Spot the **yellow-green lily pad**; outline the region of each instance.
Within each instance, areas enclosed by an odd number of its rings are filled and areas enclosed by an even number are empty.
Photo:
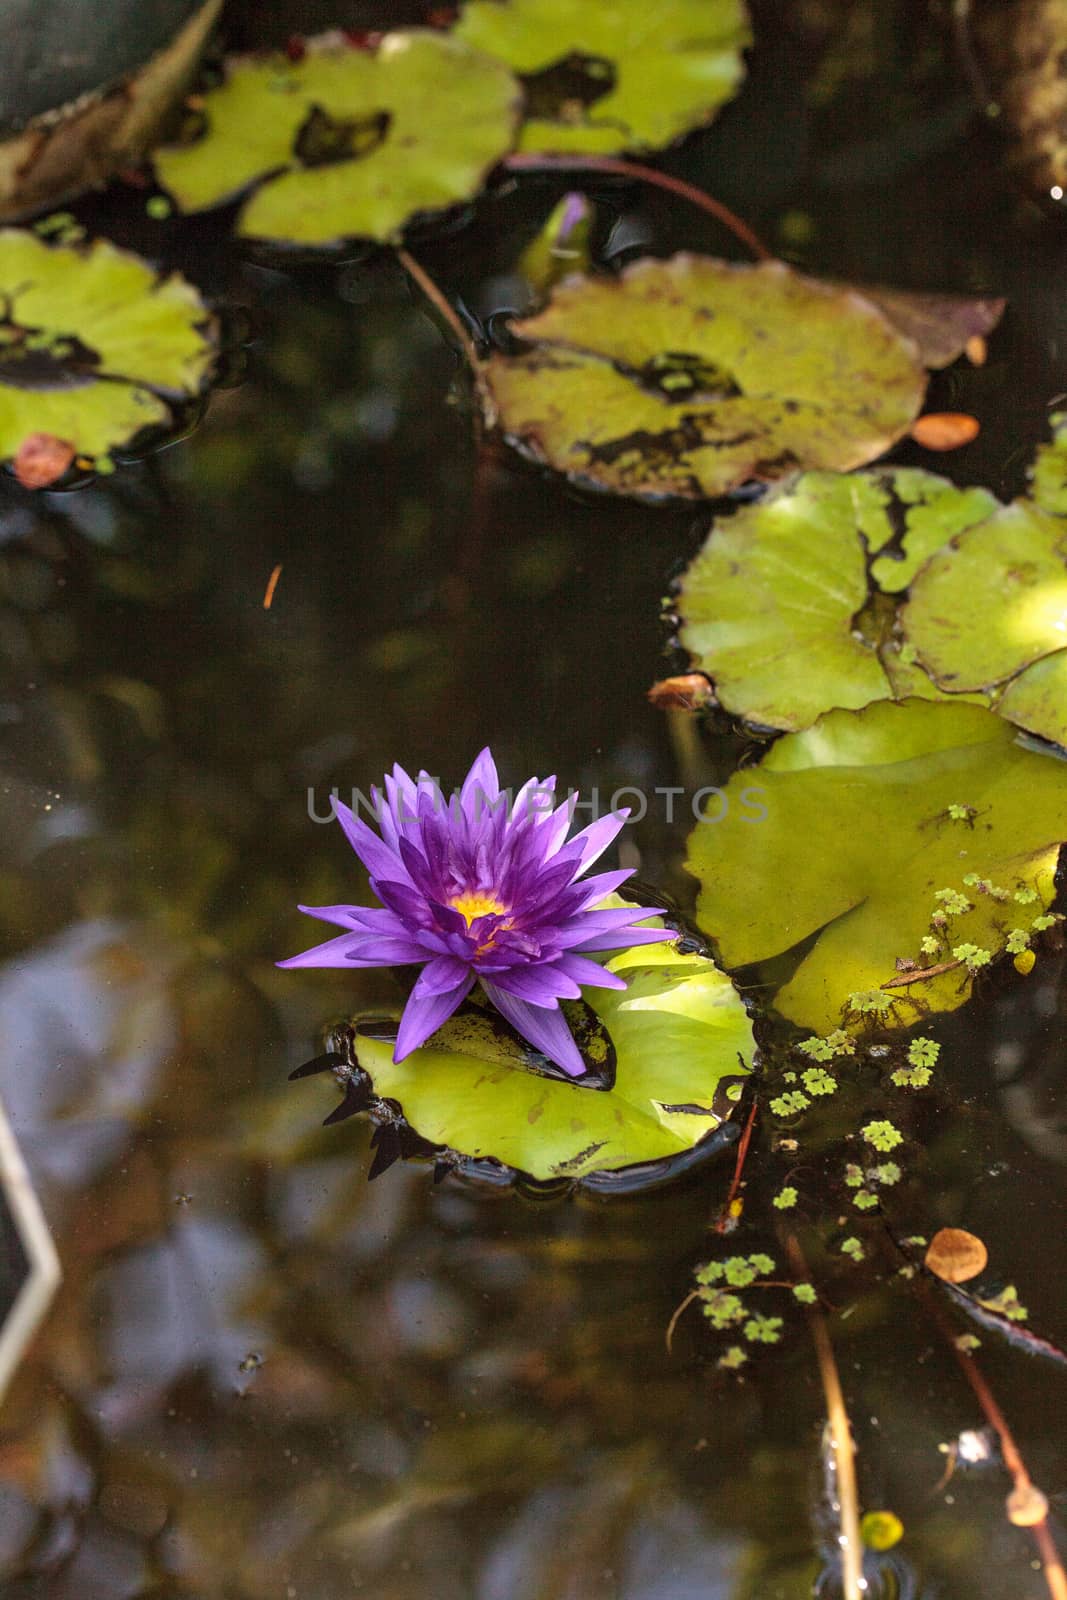
[[[901,620],[907,638],[928,673],[943,691],[955,692],[980,690],[993,695],[1000,714],[1039,735],[1067,745],[1067,700],[1062,693],[1067,655],[1067,519],[1050,514],[1026,499],[1007,506],[952,541],[930,559],[915,580]]]
[[[156,151],[154,160],[160,181],[183,211],[199,211],[252,192],[241,208],[236,231],[249,237],[315,247],[357,238],[394,242],[414,216],[444,210],[477,195],[487,174],[512,147],[522,103],[520,87],[508,68],[442,31],[411,29],[385,34],[374,49],[358,47],[331,33],[308,41],[302,58],[294,62],[283,56],[230,58],[222,85],[203,96],[202,120],[194,142]]]
[[[1038,447],[1030,472],[1029,498],[1044,510],[1061,515],[1067,515],[1067,411],[1051,414],[1050,420],[1052,438]]]
[[[546,1062],[477,995],[419,1049],[398,1064],[392,1060],[395,1024],[357,1019],[348,1036],[354,1066],[365,1076],[363,1104],[388,1124],[401,1115],[407,1133],[416,1135],[452,1164],[493,1163],[539,1181],[582,1181],[637,1168],[641,1180],[656,1181],[671,1165],[712,1140],[732,1113],[753,1062],[754,1040],[747,1012],[731,980],[691,941],[634,947],[610,957],[604,964],[627,980],[626,990],[586,989],[581,1000],[563,1005],[582,1052],[603,1088],[545,1073]]]
[[[645,499],[716,497],[752,480],[775,481],[803,467],[848,470],[874,459],[907,432],[922,403],[927,377],[913,342],[898,332],[873,305],[854,292],[804,277],[778,262],[742,265],[682,253],[669,260],[641,259],[615,277],[573,277],[557,287],[544,310],[511,326],[525,346],[515,354],[494,353],[484,368],[488,394],[505,435],[524,452],[583,484]]]
[[[687,866],[700,882],[697,915],[728,970],[792,954],[793,972],[778,988],[773,1003],[788,1019],[822,1034],[835,1029],[910,1024],[930,1013],[953,1010],[967,1001],[978,973],[1001,951],[1022,949],[1054,896],[1053,878],[1060,846],[1067,837],[1067,764],[1022,745],[1010,725],[984,707],[959,702],[911,700],[829,712],[805,732],[787,735],[772,746],[759,767],[735,775],[726,792],[757,789],[767,817],[756,825],[740,803],[715,806],[716,825],[698,824],[690,836]]]
[[[580,0],[472,0],[464,8],[455,32],[466,42],[506,62],[520,76],[527,95],[527,118],[522,129],[521,149],[544,152],[606,152],[663,147],[693,129],[709,122],[737,91],[744,74],[742,51],[752,40],[745,0],[667,0],[666,4],[649,5],[647,0],[615,0],[609,5]]]
[[[999,503],[983,488],[959,489],[943,478],[913,467],[849,474],[811,472],[772,490],[760,500],[715,520],[706,542],[682,578],[676,602],[680,643],[690,652],[695,666],[713,680],[722,707],[760,726],[789,730],[804,728],[832,707],[858,708],[876,700],[939,692],[901,652],[892,628],[894,594],[906,588],[919,566],[955,533],[987,517]]]
[[[211,377],[217,352],[216,323],[195,289],[177,273],[161,278],[146,261],[101,239],[86,246],[49,244],[30,230],[0,229],[0,459],[13,460],[27,440],[38,434],[66,444],[75,455],[94,459],[128,443],[146,427],[167,427],[174,422],[174,408],[198,396]]]

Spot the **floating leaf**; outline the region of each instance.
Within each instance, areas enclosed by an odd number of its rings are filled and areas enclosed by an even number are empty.
[[[911,430],[911,438],[924,449],[943,453],[961,448],[975,439],[981,430],[978,419],[967,413],[938,413],[926,413],[917,419]]]
[[[397,1102],[410,1131],[462,1162],[494,1161],[538,1180],[577,1180],[683,1156],[719,1129],[734,1107],[737,1088],[753,1062],[753,1038],[747,1013],[731,981],[704,954],[667,944],[635,947],[614,955],[605,966],[627,978],[626,991],[591,989],[566,1009],[579,1046],[603,1088],[544,1075],[544,1060],[490,1008],[472,1002],[399,1066],[392,1061],[395,1026],[357,1025],[351,1035],[355,1058],[377,1103]]]
[[[1001,508],[933,556],[916,579],[901,619],[907,639],[936,683],[945,691],[981,691],[994,694],[999,713],[1021,727],[1061,744],[1067,744],[1067,521],[1023,500]]]
[[[931,369],[940,369],[950,364],[965,350],[973,339],[982,339],[998,325],[1007,302],[1001,298],[982,298],[908,291],[882,286],[863,286],[861,292],[878,306],[894,325],[917,344],[924,364]]]
[[[960,1284],[980,1275],[988,1265],[988,1251],[983,1241],[977,1236],[964,1229],[947,1227],[939,1230],[933,1237],[925,1253],[924,1263],[928,1270],[946,1282]]]
[[[1030,472],[1030,499],[1041,508],[1054,514],[1067,515],[1067,413],[1059,412],[1049,418],[1052,431],[1052,438],[1038,447]]]
[[[529,348],[491,357],[485,370],[488,387],[505,433],[519,448],[582,483],[643,498],[715,497],[751,480],[773,481],[803,466],[848,469],[872,460],[908,431],[922,401],[926,378],[913,346],[872,305],[853,292],[798,275],[778,261],[746,265],[681,253],[670,260],[641,259],[615,277],[575,277],[558,286],[545,310],[511,326]]]
[[[51,467],[75,453],[92,458],[127,443],[144,428],[172,426],[175,406],[198,396],[211,374],[216,352],[215,323],[194,288],[176,273],[162,280],[145,261],[102,240],[87,247],[49,245],[32,232],[0,229],[0,458],[25,461],[31,435],[51,437]]]
[[[390,242],[418,214],[438,211],[474,197],[488,172],[510,148],[521,105],[519,86],[506,68],[438,30],[412,30],[387,33],[373,50],[352,47],[332,33],[310,41],[297,62],[281,57],[232,57],[222,86],[203,97],[203,121],[196,142],[155,152],[158,178],[183,211],[197,211],[234,199],[256,186],[239,213],[239,234],[317,247],[357,237]]]
[[[876,700],[924,692],[892,643],[892,610],[884,595],[905,589],[919,566],[954,534],[989,515],[999,503],[983,489],[958,489],[945,479],[912,467],[856,474],[811,473],[714,522],[709,537],[682,580],[677,602],[680,641],[710,678],[725,709],[768,727],[798,730],[832,707],[858,708]]]
[[[1044,908],[1050,905],[1059,844],[1067,837],[1067,767],[1059,760],[1020,746],[1008,725],[983,707],[955,702],[911,700],[827,713],[807,732],[788,735],[773,746],[758,769],[736,774],[726,791],[760,786],[767,819],[755,826],[728,803],[717,826],[698,825],[690,836],[688,866],[701,883],[697,914],[729,969],[804,949],[790,978],[779,988],[774,1004],[786,1017],[822,1035],[839,1026],[911,1024],[930,1013],[958,1008],[972,991],[974,967],[951,951],[964,943],[990,955],[1004,950],[1019,910],[1010,895],[1033,892]],[[974,811],[969,821],[954,820],[948,808],[961,802]],[[921,940],[936,937],[941,959],[924,954]]]
[[[709,121],[736,92],[745,71],[741,53],[751,38],[745,0],[670,0],[651,9],[646,0],[615,0],[611,6],[590,5],[587,0],[470,0],[455,30],[467,43],[504,61],[520,76],[527,96],[527,118],[520,137],[523,150],[604,152],[661,147]]]

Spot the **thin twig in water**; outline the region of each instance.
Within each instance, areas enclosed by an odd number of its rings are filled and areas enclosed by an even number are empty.
[[[594,155],[544,155],[532,153],[517,153],[506,158],[503,165],[508,171],[595,171],[646,182],[692,203],[727,227],[750,251],[757,260],[771,260],[772,256],[752,229],[723,204],[692,184],[648,166],[619,158]]]
[[[715,1232],[721,1235],[726,1232],[733,1217],[733,1207],[741,1186],[743,1170],[750,1145],[759,1102],[753,1098],[744,1129],[739,1142],[733,1177],[725,1203],[715,1224]]]
[[[668,1354],[672,1353],[672,1343],[675,1330],[680,1318],[685,1311],[699,1296],[699,1290],[694,1289],[688,1293],[676,1308],[668,1324],[665,1337],[666,1341],[666,1347]]]
[[[858,1492],[855,1468],[855,1448],[828,1329],[818,1304],[805,1307],[809,1330],[815,1350],[825,1399],[835,1461],[839,1518],[839,1542],[842,1560],[842,1600],[863,1600],[866,1586],[863,1571]],[[790,1229],[781,1232],[792,1271],[799,1282],[810,1281],[810,1274],[798,1238]]]
[[[907,986],[913,983],[931,978],[956,969],[964,964],[962,959],[956,959],[940,963],[927,968],[900,973],[895,977],[885,982],[880,986],[883,990]]]
[[[398,247],[396,251],[397,258],[405,271],[426,298],[434,307],[453,333],[476,379],[480,376],[482,363],[474,341],[455,310],[439,287],[428,273],[406,249]]]

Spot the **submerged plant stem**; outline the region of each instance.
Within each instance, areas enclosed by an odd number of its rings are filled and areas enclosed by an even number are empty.
[[[509,171],[595,171],[646,182],[688,201],[712,216],[731,231],[750,251],[755,259],[762,261],[772,260],[772,256],[752,229],[723,204],[696,186],[652,167],[615,157],[595,155],[554,155],[531,153],[518,153],[507,157],[502,165]]]
[[[481,360],[474,342],[455,310],[437,284],[421,265],[405,248],[397,246],[396,251],[397,258],[409,277],[438,312],[454,335],[475,377],[479,377],[481,370]]]
[[[759,1102],[754,1098],[739,1142],[734,1172],[728,1195],[715,1225],[715,1232],[721,1235],[727,1231],[734,1216],[734,1204],[737,1199],[741,1186],[744,1167],[749,1149]]]
[[[989,1424],[997,1434],[1004,1462],[1012,1478],[1014,1495],[1022,1502],[1035,1494],[1035,1486],[1007,1421],[985,1377],[970,1351],[958,1343],[953,1327],[921,1278],[912,1280],[917,1294],[948,1343]],[[1067,1600],[1067,1575],[1053,1540],[1047,1516],[1028,1524],[1038,1550],[1046,1583],[1051,1600]]]
[[[857,1482],[855,1468],[855,1448],[831,1341],[824,1316],[816,1303],[806,1307],[806,1314],[824,1393],[835,1461],[839,1518],[843,1600],[863,1600],[865,1591]],[[782,1230],[782,1236],[792,1271],[799,1282],[809,1281],[810,1273],[797,1236],[790,1230]]]
[[[882,990],[909,986],[916,982],[925,980],[959,968],[964,964],[961,958],[942,962],[926,968],[899,974],[895,977],[884,982],[881,986]]]

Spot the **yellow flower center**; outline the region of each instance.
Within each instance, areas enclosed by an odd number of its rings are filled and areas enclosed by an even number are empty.
[[[474,920],[488,914],[502,915],[506,908],[494,895],[468,891],[455,896],[449,902],[450,906],[464,915],[468,928]]]

